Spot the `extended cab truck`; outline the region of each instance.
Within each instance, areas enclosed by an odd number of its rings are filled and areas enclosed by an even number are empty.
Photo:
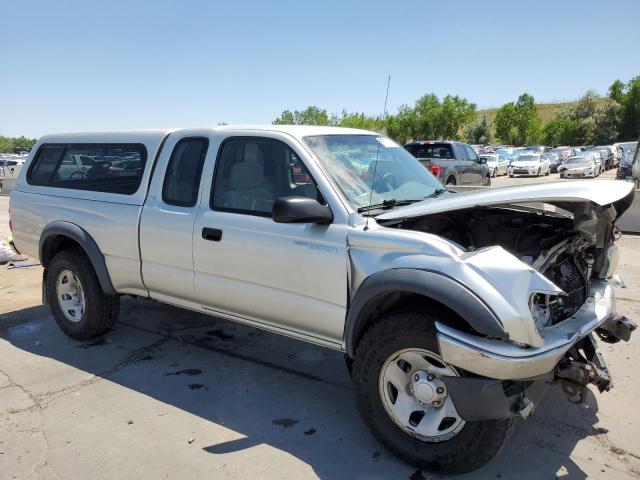
[[[415,157],[439,180],[445,185],[490,186],[491,182],[491,170],[486,164],[486,158],[481,157],[467,144],[455,141],[415,141],[405,144],[405,149]]]
[[[44,296],[58,325],[72,338],[85,339],[106,333],[118,318],[120,294],[137,295],[236,321],[335,349],[346,354],[363,419],[377,437],[394,452],[420,468],[461,473],[481,467],[499,451],[517,416],[527,417],[553,382],[559,382],[572,400],[581,401],[590,382],[603,391],[612,387],[608,371],[596,348],[596,339],[611,343],[628,339],[636,325],[616,313],[613,290],[609,283],[618,263],[615,221],[633,201],[633,185],[625,182],[573,182],[493,189],[462,194],[450,193],[412,155],[389,139],[368,131],[306,126],[228,127],[56,135],[40,138],[18,180],[9,205],[17,249],[39,259],[44,267]]]

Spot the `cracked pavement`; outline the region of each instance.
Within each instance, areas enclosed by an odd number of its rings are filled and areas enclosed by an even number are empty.
[[[65,337],[40,302],[40,268],[8,270],[0,266],[0,479],[137,479],[141,478],[406,479],[441,478],[415,469],[398,460],[373,439],[357,414],[350,382],[341,354],[222,320],[141,299],[123,298],[120,321],[112,332],[97,341],[78,342]],[[615,479],[640,478],[640,420],[637,408],[640,391],[636,368],[640,359],[640,337],[636,334],[629,344],[600,345],[613,373],[615,387],[610,393],[590,395],[586,406],[570,405],[558,388],[551,391],[530,419],[521,422],[501,454],[484,468],[463,478],[600,478]],[[618,310],[632,319],[640,320],[640,266],[634,260],[640,247],[640,237],[625,236],[620,243],[623,257],[622,276],[628,287],[618,291]],[[4,207],[0,196],[0,218]]]

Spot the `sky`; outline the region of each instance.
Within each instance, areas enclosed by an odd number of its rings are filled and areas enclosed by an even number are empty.
[[[392,113],[427,93],[460,95],[477,104],[479,108],[498,106],[528,92],[541,102],[576,99],[589,88],[603,94],[616,78],[626,81],[640,74],[640,0],[539,0],[531,2],[509,0],[385,1],[245,1],[153,0],[66,1],[0,0],[0,135],[36,137],[55,132],[214,125],[218,123],[269,123],[285,109],[302,109],[313,104],[337,114],[344,109],[376,115],[382,113],[388,74],[391,78],[387,112]]]

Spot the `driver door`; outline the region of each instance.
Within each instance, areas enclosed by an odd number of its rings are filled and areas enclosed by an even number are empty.
[[[202,205],[196,218],[193,235],[196,298],[204,308],[227,317],[295,336],[315,337],[319,342],[338,344],[342,341],[347,298],[347,271],[346,224],[277,223],[270,217],[275,198],[290,196],[305,196],[324,202],[324,198],[298,152],[287,142],[272,137],[227,137],[221,144],[216,163],[209,204]]]
[[[473,185],[482,185],[484,180],[484,169],[480,162],[478,157],[474,150],[469,146],[465,144],[464,147],[466,153],[469,161],[467,166],[468,170],[468,174],[467,183]]]

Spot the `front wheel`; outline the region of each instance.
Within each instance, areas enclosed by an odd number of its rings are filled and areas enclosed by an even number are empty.
[[[488,175],[484,178],[483,185],[483,186],[488,187],[491,185],[491,179],[489,175]]]
[[[77,340],[86,340],[104,334],[113,326],[119,315],[119,295],[108,295],[103,292],[92,264],[81,248],[73,248],[59,252],[54,257],[47,268],[47,296],[49,305],[55,321],[66,334]]]
[[[366,332],[358,345],[353,366],[353,377],[356,388],[358,405],[362,418],[378,440],[403,459],[421,469],[450,473],[464,473],[480,468],[498,453],[513,427],[514,420],[466,421],[460,417],[442,379],[443,376],[465,376],[466,373],[444,363],[439,353],[434,324],[439,318],[428,314],[413,312],[391,314],[383,318]]]

